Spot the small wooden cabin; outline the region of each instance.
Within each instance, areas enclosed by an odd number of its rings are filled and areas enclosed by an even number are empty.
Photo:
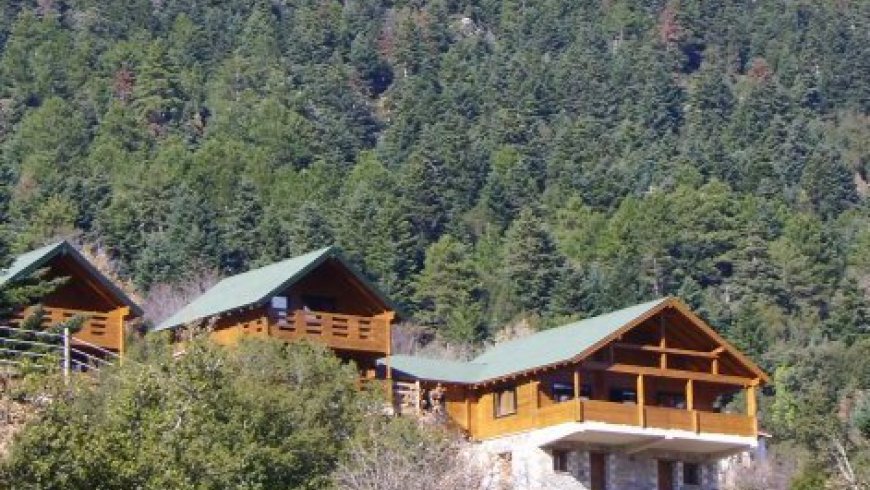
[[[626,451],[639,450],[681,451],[714,454],[752,445],[757,435],[756,390],[769,380],[766,374],[675,298],[664,298],[496,345],[470,362],[434,360],[398,355],[378,362],[392,369],[392,377],[406,396],[396,402],[406,411],[437,410],[476,440],[495,439],[526,432],[538,432],[542,443],[554,447],[571,443],[584,443]],[[737,410],[725,403],[742,393],[745,403]]]
[[[73,343],[79,342],[77,348],[88,351],[89,344],[123,355],[125,348],[125,326],[127,322],[142,315],[142,310],[137,304],[68,242],[62,241],[29,252],[16,257],[11,266],[0,274],[0,286],[27,279],[39,271],[44,271],[43,279],[65,278],[64,282],[56,289],[40,300],[38,304],[23,305],[15,311],[10,323],[19,324],[41,307],[43,314],[41,327],[48,328],[81,316],[84,322],[81,329],[73,335]]]
[[[391,324],[395,318],[396,308],[378,289],[343,259],[335,247],[328,247],[224,279],[156,327],[154,331],[180,328],[188,325],[203,324],[209,327],[211,338],[218,343],[231,346],[243,335],[269,336],[288,341],[307,339],[326,344],[342,359],[355,362],[365,378],[374,378],[376,360],[391,353]]]

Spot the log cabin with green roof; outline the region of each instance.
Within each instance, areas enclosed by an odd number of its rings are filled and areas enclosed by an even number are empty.
[[[375,378],[377,359],[391,354],[391,326],[396,317],[397,309],[385,295],[342,257],[337,248],[327,247],[223,279],[210,289],[154,328],[154,331],[173,330],[197,324],[207,326],[211,339],[221,345],[233,345],[246,335],[271,337],[290,342],[304,339],[325,344],[341,359],[355,362],[363,378]]]
[[[396,354],[379,362],[390,367],[400,394],[397,399],[400,411],[434,411],[466,433],[489,453],[498,455],[513,488],[553,488],[601,490],[634,488],[711,490],[717,488],[717,462],[725,456],[750,450],[757,445],[758,431],[756,396],[758,388],[768,382],[768,376],[676,298],[663,298],[496,345],[469,362],[443,361]]]
[[[82,322],[79,330],[73,334],[72,341],[77,349],[83,351],[93,350],[96,355],[103,349],[123,356],[125,349],[126,324],[131,321],[142,316],[142,309],[111,279],[97,269],[86,257],[67,241],[60,241],[17,256],[9,267],[0,274],[0,287],[29,279],[36,274],[41,273],[40,279],[48,281],[62,279],[59,286],[32,304],[19,305],[8,320],[12,325],[19,325],[33,315],[40,313],[40,328],[51,328],[78,318]]]

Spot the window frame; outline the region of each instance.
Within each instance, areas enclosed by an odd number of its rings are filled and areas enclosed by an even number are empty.
[[[702,469],[700,463],[690,462],[682,462],[682,484],[690,486],[700,486],[703,479],[702,476]],[[687,468],[692,468],[692,471],[687,471]],[[692,475],[691,482],[688,477]]]
[[[633,388],[620,387],[611,387],[609,391],[608,401],[616,403],[629,404],[636,405],[638,402],[637,390]]]
[[[507,387],[497,388],[493,393],[493,415],[495,419],[516,415],[518,410],[517,391],[516,386],[505,386]],[[502,396],[510,395],[512,398],[512,411],[503,413],[501,412],[502,404],[501,402]]]
[[[664,391],[660,391],[656,393],[656,402],[658,406],[668,408],[682,409],[685,410],[687,406],[686,397],[684,393]]]
[[[551,454],[553,466],[553,471],[556,473],[569,473],[569,452],[565,450],[561,449],[552,449]]]

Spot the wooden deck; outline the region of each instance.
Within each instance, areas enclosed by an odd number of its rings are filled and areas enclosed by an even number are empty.
[[[62,324],[76,317],[82,317],[84,321],[81,329],[73,335],[73,343],[77,340],[92,344],[122,354],[124,349],[123,329],[124,319],[127,314],[126,308],[119,308],[108,313],[50,307],[43,307],[43,317],[40,327],[47,328]],[[34,312],[34,307],[30,307],[17,313],[12,323],[17,326]]]
[[[269,327],[269,335],[278,338],[289,341],[308,339],[321,342],[335,349],[381,353],[389,352],[389,321],[383,318],[358,316],[312,311],[297,310],[288,317],[286,322],[280,322]]]
[[[571,400],[564,402],[542,407],[513,415],[482,421],[476,425],[478,439],[482,439],[548,427],[562,423],[573,422],[601,422],[610,424],[637,427],[688,431],[699,434],[703,433],[733,435],[751,437],[755,435],[755,418],[740,414],[728,414],[650,406],[646,406],[641,410],[637,405],[595,400]]]

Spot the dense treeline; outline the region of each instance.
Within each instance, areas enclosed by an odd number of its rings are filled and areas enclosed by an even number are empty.
[[[854,466],[870,467],[866,438],[870,432],[870,298],[870,212],[864,199],[870,172],[870,3],[859,1],[610,1],[418,0],[180,2],[173,0],[0,2],[0,162],[12,249],[25,249],[55,236],[75,234],[103,248],[143,293],[209,270],[229,274],[334,242],[408,310],[452,341],[481,341],[512,319],[526,315],[542,328],[665,294],[678,294],[776,376],[764,404],[765,425],[782,441],[828,453],[833,440],[845,447]]]

